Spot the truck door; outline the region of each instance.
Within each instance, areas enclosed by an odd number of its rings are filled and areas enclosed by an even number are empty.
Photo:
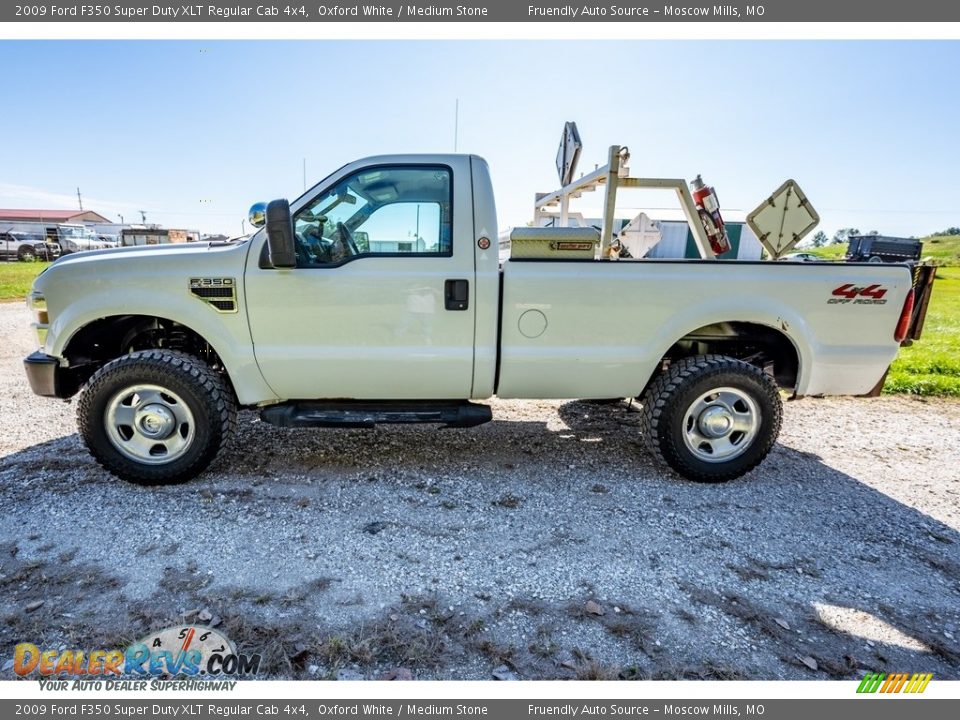
[[[245,284],[248,315],[256,359],[267,382],[282,399],[352,398],[357,399],[459,399],[471,397],[474,350],[474,263],[469,160],[453,158],[442,164],[397,163],[347,166],[292,205],[297,248],[297,267],[289,270],[259,267],[265,232],[255,238],[248,257]]]

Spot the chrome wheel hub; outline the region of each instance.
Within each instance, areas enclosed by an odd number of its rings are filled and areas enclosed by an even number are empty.
[[[160,439],[168,437],[176,426],[175,416],[164,404],[152,403],[138,410],[135,417],[135,423],[141,433],[148,437]]]
[[[683,437],[687,448],[699,459],[706,462],[725,462],[740,456],[750,447],[758,433],[761,421],[760,409],[756,402],[748,393],[734,387],[721,387],[703,394],[690,405],[684,416]]]
[[[717,438],[722,437],[730,432],[733,426],[733,416],[725,407],[717,406],[711,406],[704,410],[700,415],[698,422],[701,434],[709,438]]]

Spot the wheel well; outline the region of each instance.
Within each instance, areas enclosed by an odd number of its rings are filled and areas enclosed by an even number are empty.
[[[675,343],[664,356],[664,366],[683,357],[707,354],[719,354],[741,359],[762,368],[774,377],[780,387],[786,389],[795,389],[799,373],[799,354],[791,339],[781,331],[765,325],[746,322],[722,322],[701,327],[689,333]]]
[[[215,371],[222,373],[229,385],[229,378],[220,358],[205,339],[189,327],[164,318],[140,315],[122,315],[98,319],[81,328],[69,341],[64,351],[64,357],[68,359],[71,366],[81,372],[83,382],[108,361],[135,351],[150,349],[167,349],[185,352],[204,361]]]

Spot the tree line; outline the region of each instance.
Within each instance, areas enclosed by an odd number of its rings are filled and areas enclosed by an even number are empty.
[[[846,244],[852,236],[877,236],[881,234],[877,231],[873,230],[863,234],[858,228],[842,228],[835,233],[832,238],[827,236],[823,231],[818,231],[813,237],[811,242],[814,247],[821,247],[832,244]],[[931,237],[960,236],[960,227],[949,227],[944,230],[932,233]]]

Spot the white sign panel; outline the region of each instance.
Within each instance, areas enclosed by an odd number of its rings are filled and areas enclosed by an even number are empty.
[[[572,182],[582,147],[580,137],[575,122],[566,122],[556,157],[556,164],[561,186],[565,186]]]
[[[772,259],[778,259],[788,252],[819,223],[820,218],[795,181],[791,179],[785,182],[761,205],[748,215],[747,222]]]

